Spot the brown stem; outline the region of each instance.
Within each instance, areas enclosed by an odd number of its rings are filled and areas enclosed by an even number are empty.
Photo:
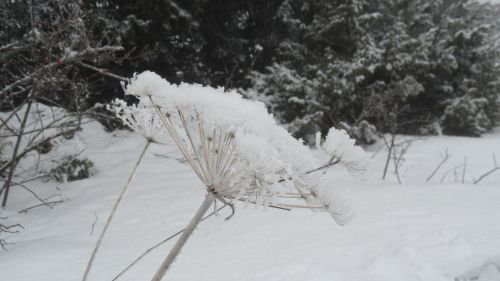
[[[20,129],[14,149],[12,156],[12,160],[13,162],[11,163],[8,176],[1,191],[0,192],[0,196],[5,189],[5,192],[2,203],[2,207],[5,208],[7,201],[13,176],[14,176],[14,171],[18,163],[17,156],[23,135],[23,134],[29,114],[33,102],[32,100],[28,103],[25,114],[22,121]],[[33,93],[32,91],[31,96]]]

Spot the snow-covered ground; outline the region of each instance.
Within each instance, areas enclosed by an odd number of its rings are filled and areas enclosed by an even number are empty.
[[[346,226],[338,226],[327,213],[302,210],[255,209],[251,206],[237,205],[236,215],[228,221],[223,219],[230,213],[225,209],[201,223],[164,280],[207,281],[309,280],[368,281],[414,281],[469,280],[500,281],[500,170],[475,185],[471,182],[493,167],[492,154],[500,155],[500,129],[491,134],[480,138],[448,137],[431,137],[414,141],[405,156],[406,161],[401,169],[402,184],[398,184],[391,168],[386,181],[381,180],[385,157],[385,151],[378,152],[370,163],[365,176],[353,176],[339,166],[327,172],[332,189],[351,218]],[[98,235],[113,204],[144,144],[143,137],[124,131],[107,133],[95,122],[90,124],[73,140],[59,144],[58,150],[70,147],[86,147],[82,155],[95,162],[95,175],[89,179],[63,184],[52,182],[31,182],[30,187],[43,197],[61,193],[65,201],[51,209],[40,207],[20,215],[17,211],[39,203],[22,189],[13,188],[7,210],[0,211],[0,216],[9,218],[2,223],[20,222],[25,228],[22,232],[4,237],[11,243],[7,252],[0,251],[0,281],[63,281],[80,280]],[[203,186],[188,166],[173,159],[175,147],[152,145],[130,189],[114,220],[94,264],[89,281],[109,281],[148,248],[183,228],[204,198]],[[171,240],[150,253],[117,280],[149,280],[175,240]],[[440,156],[447,148],[451,157],[430,181],[425,181],[441,160]],[[368,153],[375,154],[379,144],[368,148]],[[463,162],[466,157],[466,167],[462,185]]]

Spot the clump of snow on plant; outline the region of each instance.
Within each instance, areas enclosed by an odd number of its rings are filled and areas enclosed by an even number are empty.
[[[325,152],[332,157],[333,162],[334,161],[338,160],[342,163],[347,167],[353,169],[362,170],[366,162],[366,154],[360,146],[355,145],[355,140],[350,138],[350,137],[345,130],[338,130],[332,127],[329,131],[324,142],[322,147]]]
[[[140,133],[146,138],[151,141],[159,143],[168,143],[170,138],[163,128],[162,124],[158,117],[150,110],[145,108],[143,104],[133,105],[129,105],[124,101],[119,99],[115,99],[108,108],[110,110],[126,125],[135,131]]]
[[[292,137],[284,128],[280,127],[269,113],[263,103],[245,99],[235,91],[225,92],[223,88],[215,88],[194,84],[182,83],[178,85],[171,84],[153,72],[147,71],[133,77],[125,88],[126,94],[136,96],[140,102],[135,106],[128,106],[123,102],[115,102],[115,112],[130,127],[144,134],[143,123],[136,121],[145,119],[148,124],[156,122],[154,128],[158,128],[164,134],[178,132],[177,146],[196,147],[191,151],[198,164],[190,162],[208,189],[214,188],[217,193],[227,199],[245,198],[257,203],[266,205],[274,202],[276,196],[284,191],[299,194],[307,194],[306,202],[311,205],[331,206],[327,199],[316,196],[317,181],[319,176],[306,176],[309,172],[322,166],[303,142]],[[362,151],[354,145],[354,141],[343,135],[346,133],[331,129],[324,146],[325,151],[350,165],[354,165]],[[228,157],[230,167],[223,173],[218,172],[226,165],[216,165],[220,157]],[[224,150],[224,146],[219,144],[226,141],[232,144],[231,148]],[[163,121],[163,126],[158,126],[159,120]],[[221,148],[227,155],[221,155]],[[146,135],[154,134],[149,131]]]

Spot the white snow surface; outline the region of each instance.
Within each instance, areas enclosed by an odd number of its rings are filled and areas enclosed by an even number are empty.
[[[480,138],[450,137],[431,137],[415,141],[409,149],[401,174],[403,184],[399,184],[390,171],[387,181],[380,180],[386,155],[383,150],[376,154],[367,167],[367,173],[361,178],[352,175],[340,166],[330,170],[326,176],[337,198],[351,209],[351,219],[346,226],[338,226],[327,213],[304,210],[283,211],[271,208],[255,210],[252,206],[237,205],[235,217],[224,221],[230,210],[223,209],[218,216],[211,217],[200,224],[167,274],[165,280],[200,281],[258,281],[262,280],[311,281],[331,280],[348,281],[416,281],[467,280],[500,281],[500,170],[475,185],[471,182],[492,167],[492,154],[500,155],[500,130]],[[94,121],[86,125],[73,141],[87,148],[82,154],[95,162],[95,175],[88,179],[62,184],[50,181],[27,183],[41,198],[60,193],[66,200],[52,209],[40,207],[21,215],[17,211],[39,203],[30,194],[18,188],[12,189],[7,209],[0,211],[0,217],[9,217],[1,223],[20,223],[26,228],[19,233],[2,237],[16,244],[8,245],[8,251],[0,251],[0,281],[64,281],[81,280],[85,266],[114,201],[126,180],[145,142],[144,137],[125,131],[107,133]],[[137,175],[106,236],[89,277],[90,281],[109,281],[148,248],[183,228],[203,200],[204,193],[202,184],[187,165],[177,161],[174,146],[153,144],[140,167]],[[149,280],[175,241],[171,240],[150,253],[117,280]],[[425,181],[440,161],[445,148],[452,156],[429,182]],[[467,157],[464,181],[462,185],[462,165]],[[374,155],[380,143],[367,149]],[[68,141],[59,145],[58,149],[75,144]]]

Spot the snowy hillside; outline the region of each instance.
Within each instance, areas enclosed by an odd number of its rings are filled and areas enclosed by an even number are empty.
[[[198,281],[203,280],[252,281],[265,280],[414,281],[469,280],[500,281],[500,171],[493,173],[474,185],[474,181],[493,167],[492,154],[500,155],[500,130],[478,138],[450,137],[431,137],[414,140],[405,155],[406,161],[399,171],[402,184],[398,184],[390,166],[386,181],[381,180],[386,154],[384,150],[377,152],[382,142],[367,148],[369,154],[374,155],[365,175],[352,175],[339,166],[328,171],[328,178],[338,202],[352,218],[346,226],[338,226],[327,213],[302,210],[256,209],[252,206],[238,205],[234,217],[226,221],[229,211],[225,209],[201,223],[164,280]],[[35,281],[80,280],[100,230],[144,143],[143,137],[124,131],[106,133],[98,123],[91,122],[72,140],[59,144],[57,151],[69,146],[86,147],[82,154],[95,162],[95,175],[89,179],[63,184],[52,182],[32,182],[28,185],[42,197],[60,194],[65,201],[51,209],[40,207],[19,215],[19,210],[39,203],[22,189],[13,188],[9,208],[0,212],[10,222],[20,222],[26,229],[5,238],[13,245],[8,245],[8,251],[0,251],[0,280]],[[104,241],[88,280],[110,281],[147,249],[183,228],[199,205],[204,195],[202,184],[187,165],[176,160],[175,147],[152,145]],[[149,280],[174,242],[171,240],[147,255],[117,280]],[[440,162],[446,148],[451,156],[430,180],[425,182]]]

